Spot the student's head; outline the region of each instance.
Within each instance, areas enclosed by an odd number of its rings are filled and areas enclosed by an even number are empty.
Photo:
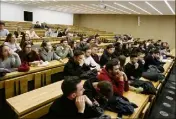
[[[24,34],[22,37],[20,44],[20,47],[22,47],[24,43],[31,43],[32,46],[33,44],[33,43],[28,34]]]
[[[113,95],[113,88],[112,84],[108,81],[100,81],[99,83],[98,81],[97,88],[98,89],[96,89],[98,93],[107,99],[111,98]]]
[[[166,48],[167,45],[166,42],[162,42],[161,45],[162,47]]]
[[[160,51],[157,49],[155,49],[151,51],[151,53],[153,57],[158,59],[160,56]]]
[[[41,47],[47,50],[52,50],[52,46],[50,42],[47,40],[43,40],[42,45],[41,43]]]
[[[116,42],[114,45],[117,50],[121,50],[122,48],[122,44],[120,42]]]
[[[25,42],[22,47],[22,49],[25,54],[29,54],[32,50],[32,46],[31,43],[27,43]]]
[[[95,38],[96,40],[100,40],[100,36],[97,34],[96,33]]]
[[[10,48],[9,47],[5,45],[1,45],[0,48],[0,59],[4,60],[4,58],[9,56]]]
[[[6,38],[5,42],[15,43],[16,42],[16,38],[15,35],[14,35],[10,33],[9,33]]]
[[[111,75],[116,75],[119,70],[120,66],[120,61],[117,59],[113,59],[109,61],[107,62],[109,63],[107,63],[105,68],[107,72],[108,71]]]
[[[74,100],[76,97],[81,96],[82,96],[84,91],[83,84],[79,78],[80,77],[72,76],[68,76],[70,77],[66,77],[63,82],[61,86],[62,91],[64,96],[68,97],[69,99]]]
[[[5,23],[1,21],[0,22],[0,30],[3,30],[5,25]]]
[[[138,55],[134,54],[131,54],[130,56],[130,60],[132,64],[134,64],[138,62]]]
[[[73,49],[76,48],[77,43],[75,42],[77,41],[71,40],[73,41],[69,42],[69,46]]]
[[[36,24],[39,24],[39,21],[36,21]]]
[[[91,56],[91,48],[89,47],[86,47],[84,50],[86,58],[87,57]]]
[[[87,42],[87,38],[84,38],[83,35],[80,39],[80,41],[82,44],[86,44]]]
[[[95,44],[95,37],[94,36],[90,36],[87,41],[87,43],[93,44],[94,42]]]
[[[97,54],[98,52],[98,46],[96,44],[92,44],[94,45],[91,45],[91,53],[93,54]]]
[[[74,53],[74,61],[79,64],[79,62],[84,60],[84,52],[80,50],[76,50]]]
[[[64,46],[64,47],[68,45],[68,42],[66,38],[62,39],[60,43]]]
[[[126,62],[126,57],[124,55],[120,55],[119,58],[121,68],[123,68]]]
[[[114,45],[110,44],[111,45],[108,45],[106,49],[109,54],[113,54],[115,50],[115,49]]]

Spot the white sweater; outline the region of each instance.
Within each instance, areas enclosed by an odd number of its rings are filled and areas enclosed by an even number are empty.
[[[92,57],[90,55],[89,57],[85,57],[84,62],[86,65],[89,65],[94,67],[98,70],[100,70],[100,65],[96,63]]]

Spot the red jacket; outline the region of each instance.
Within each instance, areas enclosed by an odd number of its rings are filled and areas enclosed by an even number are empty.
[[[122,81],[119,79],[124,77],[116,77],[110,76],[108,72],[107,72],[105,68],[104,67],[100,73],[97,78],[100,80],[107,81],[111,82],[113,86],[114,93],[118,95],[122,96],[124,91],[128,91],[129,89],[128,81]]]

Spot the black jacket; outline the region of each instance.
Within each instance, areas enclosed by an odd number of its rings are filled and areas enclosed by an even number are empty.
[[[16,31],[14,31],[14,34],[17,39],[19,35],[24,35],[26,33],[22,32],[20,34]]]
[[[145,57],[145,63],[144,68],[146,71],[149,67],[149,65],[154,65],[158,67],[159,66],[162,64],[159,60],[155,58],[151,55],[147,55],[149,56]]]
[[[109,54],[107,51],[106,49],[100,59],[100,64],[102,68],[105,64],[106,66],[106,64],[108,61],[114,59],[112,58],[116,58],[117,57],[113,54]]]
[[[90,67],[84,64],[83,65],[83,66],[78,65],[80,64],[75,63],[74,59],[72,58],[70,58],[68,62],[66,64],[64,68],[64,76],[79,76],[85,72],[90,70]]]
[[[128,80],[133,80],[129,77],[133,76],[135,79],[139,79],[142,75],[143,70],[144,72],[144,65],[140,62],[138,62],[139,65],[137,69],[135,69],[135,66],[133,64],[129,63],[126,64],[124,69],[125,71],[126,76],[127,74]]]
[[[70,100],[65,96],[63,94],[60,98],[56,99],[52,105],[51,106],[49,110],[49,111],[48,115],[49,119],[74,119],[72,118],[76,119],[81,118],[79,119],[87,118],[91,118],[95,116],[96,115],[92,109],[92,108],[87,105],[86,105],[84,113],[79,113],[77,108],[75,104],[75,101],[71,100]]]

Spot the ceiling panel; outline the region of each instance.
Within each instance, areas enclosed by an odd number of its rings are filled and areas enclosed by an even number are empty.
[[[108,0],[83,0],[85,1],[77,0],[1,0],[7,2],[14,4],[17,4],[29,6],[38,7],[44,9],[48,9],[57,11],[64,12],[79,14],[103,14],[131,14],[154,15],[162,15],[159,13],[150,6],[144,2],[146,1],[144,0],[136,1],[132,0]],[[148,2],[165,15],[174,15],[164,1],[165,0],[147,0]],[[175,11],[175,0],[168,0],[168,2],[172,9]],[[118,4],[113,4],[116,2]],[[132,4],[128,3],[131,2]],[[105,7],[106,5],[106,9]]]

